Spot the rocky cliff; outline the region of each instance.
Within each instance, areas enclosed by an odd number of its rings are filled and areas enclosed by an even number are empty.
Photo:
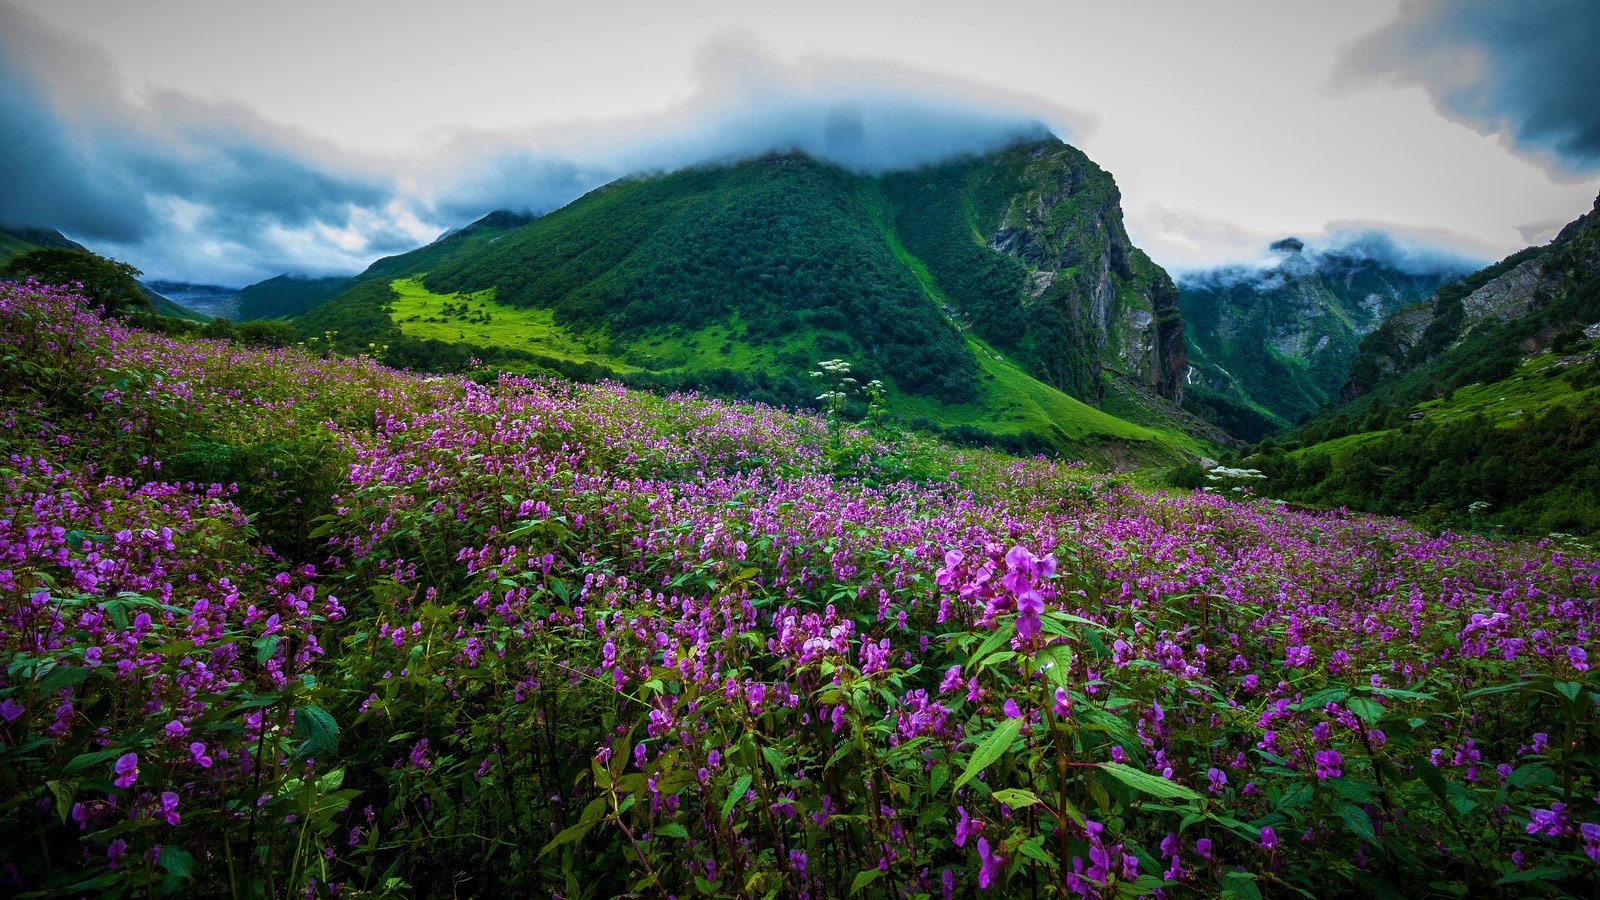
[[[1513,368],[1518,355],[1541,349],[1561,334],[1593,324],[1592,294],[1600,272],[1600,200],[1597,196],[1595,208],[1566,226],[1549,245],[1525,249],[1495,264],[1439,288],[1430,298],[1399,310],[1363,341],[1339,393],[1347,403],[1439,360],[1436,390],[1448,390],[1448,383],[1479,376],[1492,379],[1499,370]],[[1481,351],[1492,347],[1492,361]]]
[[[995,154],[885,178],[884,191],[895,207],[895,222],[907,247],[924,261],[961,313],[981,336],[1022,356],[1039,378],[1092,403],[1103,399],[1107,373],[1126,375],[1175,404],[1182,402],[1187,356],[1175,285],[1165,272],[1131,243],[1124,227],[1119,192],[1113,177],[1072,146],[1052,140],[1026,143]],[[981,284],[955,270],[963,267],[992,273]],[[981,249],[993,252],[999,259],[982,259]]]

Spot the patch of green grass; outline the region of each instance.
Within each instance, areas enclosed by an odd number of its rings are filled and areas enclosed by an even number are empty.
[[[598,362],[623,371],[638,368],[622,363],[609,354],[609,339],[598,335],[577,334],[555,323],[553,312],[548,309],[510,306],[496,302],[494,288],[478,292],[438,294],[428,291],[419,277],[395,279],[391,285],[397,296],[391,307],[390,316],[404,335],[421,340],[469,343],[478,346],[511,348],[574,362]]]
[[[1534,414],[1561,403],[1572,403],[1600,397],[1600,385],[1577,389],[1565,375],[1571,368],[1554,366],[1562,354],[1544,353],[1529,359],[1507,378],[1493,383],[1468,385],[1455,390],[1451,396],[1418,404],[1417,409],[1440,422],[1455,421],[1482,414],[1498,425],[1512,425],[1521,417]]]

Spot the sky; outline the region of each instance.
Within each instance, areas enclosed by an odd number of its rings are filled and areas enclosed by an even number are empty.
[[[249,4],[214,0],[0,0],[0,222],[52,227],[155,278],[237,286],[276,274],[353,274],[375,258],[413,248],[496,208],[547,212],[616,177],[797,148],[864,172],[901,168],[1053,132],[1116,176],[1133,241],[1173,273],[1262,259],[1268,243],[1292,233],[1314,245],[1399,247],[1401,258],[1490,260],[1539,242],[1594,205],[1600,174],[1600,9],[1594,0],[1342,0],[1338,3],[1054,0],[737,2],[560,2],[293,0]]]

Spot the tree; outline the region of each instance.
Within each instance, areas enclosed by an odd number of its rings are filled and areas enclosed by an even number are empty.
[[[0,280],[20,280],[31,277],[43,283],[58,285],[80,284],[83,295],[94,305],[103,307],[109,317],[149,308],[151,304],[136,280],[142,271],[126,263],[104,258],[90,252],[72,248],[44,247],[31,250],[11,260],[0,272]]]

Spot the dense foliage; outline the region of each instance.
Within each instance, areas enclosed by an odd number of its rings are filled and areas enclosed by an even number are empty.
[[[601,322],[623,336],[673,323],[692,328],[743,314],[742,336],[751,341],[777,341],[802,328],[840,333],[904,390],[961,403],[976,397],[976,366],[959,334],[925,295],[914,275],[894,258],[867,214],[854,179],[843,172],[798,155],[774,155],[728,167],[692,169],[664,177],[629,180],[609,185],[512,233],[482,251],[441,263],[425,279],[431,291],[473,291],[495,286],[501,302],[551,307],[561,322],[587,328]]]
[[[126,263],[104,258],[85,250],[68,247],[40,247],[13,257],[0,271],[0,278],[11,280],[37,279],[46,284],[77,284],[87,299],[110,315],[122,314],[150,307],[150,302],[136,281],[141,271]]]
[[[544,380],[472,381],[398,373],[366,359],[163,337],[97,318],[65,291],[0,285],[0,655],[0,830],[15,849],[0,866],[6,890],[42,897],[91,894],[676,896],[1263,895],[1533,893],[1586,895],[1600,871],[1600,685],[1591,666],[1600,627],[1600,561],[1552,550],[1420,533],[1390,519],[1292,512],[1270,503],[1192,493],[1141,492],[1065,463],[960,453],[766,408]]]

